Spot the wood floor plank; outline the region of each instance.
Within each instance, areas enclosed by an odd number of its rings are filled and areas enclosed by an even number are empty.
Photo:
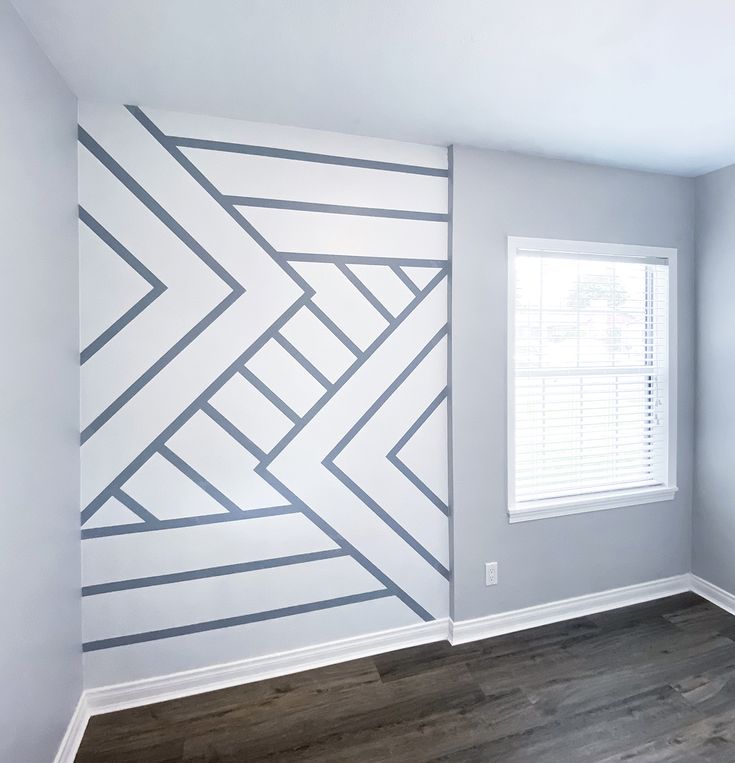
[[[694,595],[683,595],[453,647],[444,641],[283,677],[91,718],[77,757],[78,763],[235,763],[259,761],[335,763],[339,761],[457,761],[561,763],[708,761],[735,762],[735,618]]]
[[[533,761],[537,763],[587,763],[599,761],[622,746],[648,742],[691,722],[697,715],[671,687],[659,687],[608,705],[541,726],[479,746],[471,747],[442,759],[454,761],[491,761],[495,763],[516,763]]]
[[[603,759],[600,763],[621,763],[626,760],[635,763],[731,763],[735,760],[735,708],[732,706],[721,713],[703,719],[637,747],[619,751]]]

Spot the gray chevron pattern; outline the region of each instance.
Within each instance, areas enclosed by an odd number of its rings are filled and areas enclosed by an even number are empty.
[[[145,110],[82,105],[80,112],[80,240],[82,271],[82,494],[84,648],[94,681],[127,680],[156,673],[156,646],[177,639],[181,670],[222,661],[269,653],[275,624],[288,623],[287,649],[447,616],[449,575],[446,487],[447,203],[448,172],[444,150],[279,128],[264,143],[263,126]],[[108,654],[125,648],[130,664],[120,673]]]

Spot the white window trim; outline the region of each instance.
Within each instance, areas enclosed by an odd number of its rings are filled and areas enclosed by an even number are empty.
[[[507,416],[507,500],[509,522],[512,523],[672,500],[676,492],[677,420],[677,313],[677,250],[673,248],[508,236]],[[610,258],[624,257],[630,259],[667,259],[669,267],[668,386],[667,427],[667,478],[664,485],[586,494],[578,496],[529,501],[516,505],[514,492],[515,480],[515,443],[514,420],[515,366],[514,356],[515,338],[515,258],[519,250],[537,250],[598,256]]]

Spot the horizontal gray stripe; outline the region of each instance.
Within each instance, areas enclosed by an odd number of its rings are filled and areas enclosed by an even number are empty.
[[[234,521],[241,521],[272,516],[302,513],[300,509],[291,505],[272,507],[243,511],[238,514],[228,512],[224,513],[191,517],[185,517],[167,520],[159,520],[157,524],[142,524],[138,523],[95,528],[82,528],[81,535],[83,540],[153,531],[190,527]]]
[[[178,147],[193,148],[294,160],[378,170],[441,177],[448,177],[448,170],[440,168],[339,156],[289,149],[285,149],[194,138],[174,136],[165,136]]]
[[[449,264],[447,260],[417,259],[402,257],[384,257],[360,255],[312,253],[304,252],[280,252],[276,255],[281,259],[292,262],[314,262],[340,264],[356,264],[379,265],[413,267],[448,268]]]
[[[405,210],[386,209],[295,201],[228,195],[223,195],[223,200],[235,206],[240,206],[326,213],[346,215],[404,219],[422,221],[448,222],[448,214]]]
[[[262,612],[152,631],[98,640],[84,643],[82,648],[84,652],[88,652],[133,644],[215,630],[327,609],[389,597],[394,595],[385,589],[293,606]]]
[[[188,581],[209,578],[306,563],[339,557],[348,556],[347,552],[340,548],[307,553],[282,557],[187,571],[86,586],[82,588],[82,596],[89,596],[112,592]]]

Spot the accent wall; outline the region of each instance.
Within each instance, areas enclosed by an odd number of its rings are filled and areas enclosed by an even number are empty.
[[[81,460],[84,654],[87,686],[105,685],[274,653],[447,617],[449,602],[449,509],[447,463],[447,320],[449,175],[447,149],[131,107],[79,105],[79,214],[81,302]]]

